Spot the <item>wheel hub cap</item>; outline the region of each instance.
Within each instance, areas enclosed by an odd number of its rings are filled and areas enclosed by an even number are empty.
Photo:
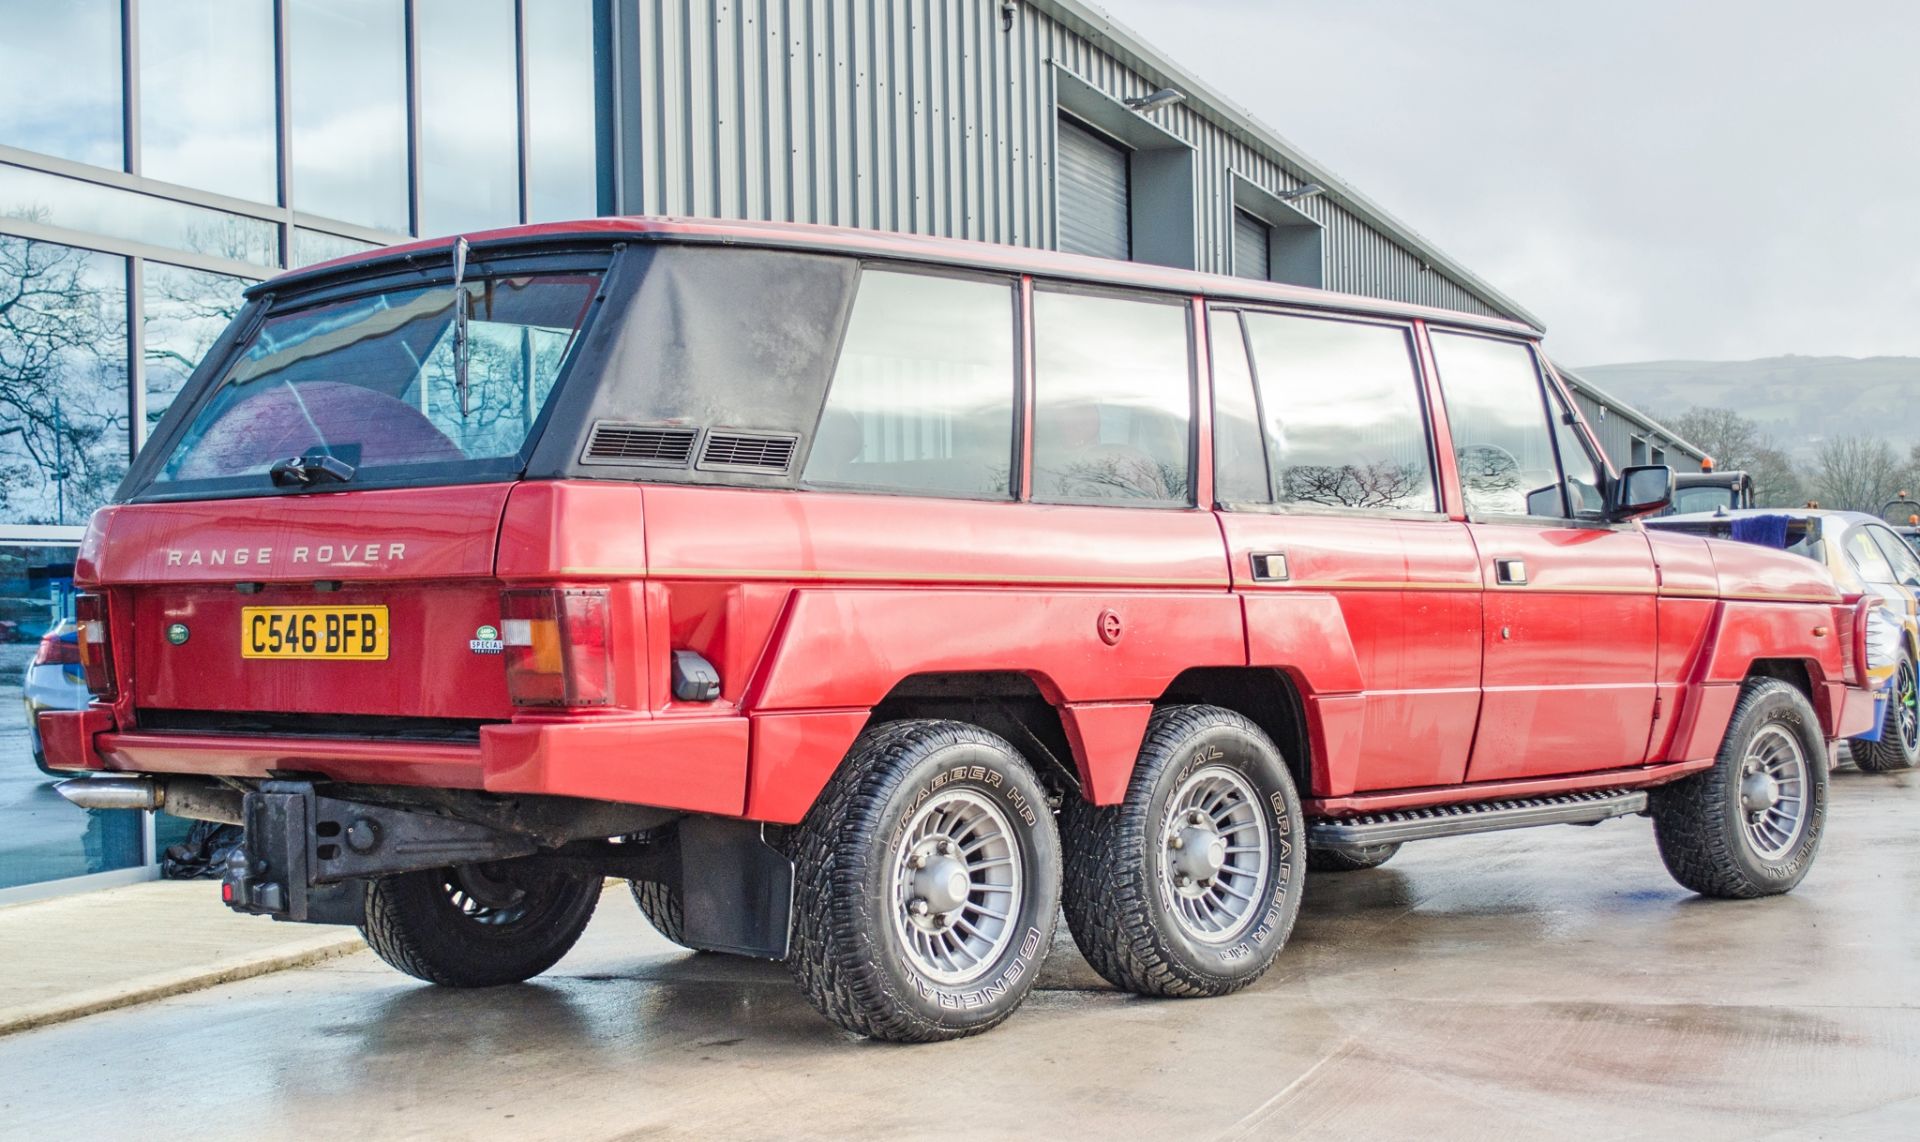
[[[893,851],[893,929],[900,948],[915,969],[933,981],[950,986],[967,984],[989,973],[1015,938],[1024,900],[1021,851],[1009,817],[996,801],[981,792],[963,788],[930,799],[911,816]]]
[[[1750,813],[1759,813],[1774,806],[1779,800],[1779,782],[1769,774],[1758,772],[1750,772],[1743,779],[1741,789],[1742,806]]]
[[[1203,943],[1222,944],[1236,939],[1257,919],[1268,888],[1271,837],[1264,803],[1241,773],[1222,765],[1208,765],[1187,776],[1170,796],[1160,830],[1164,844],[1159,863],[1161,887],[1177,924],[1188,937]]]
[[[945,914],[954,911],[967,900],[971,883],[966,865],[957,859],[943,857],[930,862],[916,873],[913,879],[913,889],[918,899],[925,901],[930,913]]]

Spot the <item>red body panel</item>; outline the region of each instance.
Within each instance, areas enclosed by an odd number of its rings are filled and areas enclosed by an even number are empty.
[[[1865,727],[1871,697],[1850,686],[1836,591],[1819,565],[1779,552],[1640,530],[1466,520],[1447,421],[1430,424],[1442,511],[1426,518],[1095,507],[585,480],[326,493],[110,508],[96,516],[76,567],[79,584],[108,594],[117,700],[40,719],[49,762],[59,767],[255,776],[292,769],[347,780],[601,798],[785,823],[803,817],[880,700],[915,675],[975,671],[1025,676],[1057,711],[1087,797],[1108,804],[1124,796],[1148,717],[1184,670],[1255,667],[1260,685],[1292,684],[1305,717],[1310,812],[1327,814],[1669,781],[1713,758],[1741,683],[1757,658],[1803,666],[1828,736]],[[815,249],[1201,294],[1272,304],[1329,304],[1326,296],[1151,267],[937,240],[792,227],[650,220],[606,220],[516,231],[518,236],[614,233]],[[469,644],[479,626],[498,625],[502,587],[590,587],[608,592],[613,699],[606,708],[530,713],[510,703],[501,658]],[[380,662],[241,661],[234,645],[242,606],[365,602],[390,608],[392,657]],[[458,719],[482,723],[476,740],[430,743],[369,737],[168,733],[139,723],[142,709]],[[1210,381],[1204,337],[1196,345],[1195,502],[1211,503]],[[669,691],[673,650],[697,651],[721,676],[717,702],[679,702]],[[1527,336],[1515,325],[1366,299],[1336,299],[1339,308]],[[1444,408],[1425,336],[1415,339],[1427,407]],[[1254,577],[1254,555],[1284,555],[1285,577]],[[1495,561],[1523,560],[1525,584],[1501,583]],[[1017,419],[1031,440],[1033,386]],[[163,638],[172,622],[193,630],[183,643]],[[1031,375],[1032,341],[1018,347]]]

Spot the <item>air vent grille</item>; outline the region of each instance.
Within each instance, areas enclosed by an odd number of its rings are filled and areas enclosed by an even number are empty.
[[[585,454],[586,461],[591,462],[669,467],[686,467],[692,455],[699,429],[687,427],[599,422],[594,425]]]
[[[724,469],[776,473],[785,473],[791,464],[797,444],[795,436],[737,432],[712,431],[708,433],[699,464],[702,469]]]

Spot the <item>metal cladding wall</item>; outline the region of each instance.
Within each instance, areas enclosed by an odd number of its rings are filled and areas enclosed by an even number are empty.
[[[1701,470],[1701,453],[1694,445],[1679,439],[1662,427],[1645,422],[1641,414],[1623,404],[1603,400],[1577,382],[1569,382],[1581,413],[1598,438],[1601,446],[1616,468],[1624,468],[1633,463],[1632,441],[1636,437],[1647,439],[1651,445],[1664,449],[1667,463],[1677,472],[1697,472]]]
[[[1260,142],[1263,129],[1219,104],[1073,0],[613,0],[618,200],[621,212],[813,222],[1057,248],[1054,160],[1063,70],[1116,101],[1172,85],[1191,98],[1143,116],[1194,149],[1195,268],[1225,274],[1231,267],[1234,173],[1275,194],[1318,180],[1329,192],[1294,204],[1324,229],[1324,285],[1330,289],[1526,320],[1532,319],[1483,284],[1469,285],[1416,240],[1396,240],[1360,216],[1371,208],[1340,200],[1348,188]]]

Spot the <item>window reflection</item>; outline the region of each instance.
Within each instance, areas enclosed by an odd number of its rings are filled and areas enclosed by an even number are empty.
[[[0,0],[0,143],[116,170],[123,168],[121,0]]]
[[[148,177],[268,203],[278,202],[272,5],[254,0],[142,0],[139,25],[141,173]]]
[[[108,499],[126,469],[128,452],[125,259],[45,242],[0,235],[0,300],[13,299],[0,307],[0,523],[78,525]]]
[[[1561,516],[1565,511],[1558,489],[1559,478],[1540,382],[1530,349],[1521,343],[1461,334],[1434,332],[1432,344],[1454,443],[1465,504],[1469,513]]]
[[[290,0],[288,46],[290,57],[292,204],[303,211],[403,233],[409,232],[404,32],[401,0]]]
[[[293,233],[291,268],[300,268],[356,253],[377,248],[377,244],[333,234],[296,227]]]
[[[153,196],[0,163],[0,214],[51,225],[270,267],[278,266],[279,250],[276,225],[264,220],[161,199]]]
[[[598,213],[598,195],[593,13],[592,0],[549,0],[525,6],[524,31],[528,81],[529,221],[566,220],[591,217]]]
[[[515,224],[519,220],[518,143],[518,107],[512,0],[419,0],[421,128],[421,234],[446,234]]]
[[[0,830],[0,889],[135,866],[142,861],[142,824],[139,812],[84,811],[66,802],[52,788],[55,776],[40,769],[43,758],[32,717],[42,710],[82,708],[89,700],[78,663],[71,602],[74,547],[65,545],[23,546],[0,545],[0,807],[5,813],[5,828]]]
[[[189,376],[243,304],[242,292],[250,283],[245,279],[146,262],[142,274],[143,355],[146,392],[145,433],[150,433],[176,397]]]

